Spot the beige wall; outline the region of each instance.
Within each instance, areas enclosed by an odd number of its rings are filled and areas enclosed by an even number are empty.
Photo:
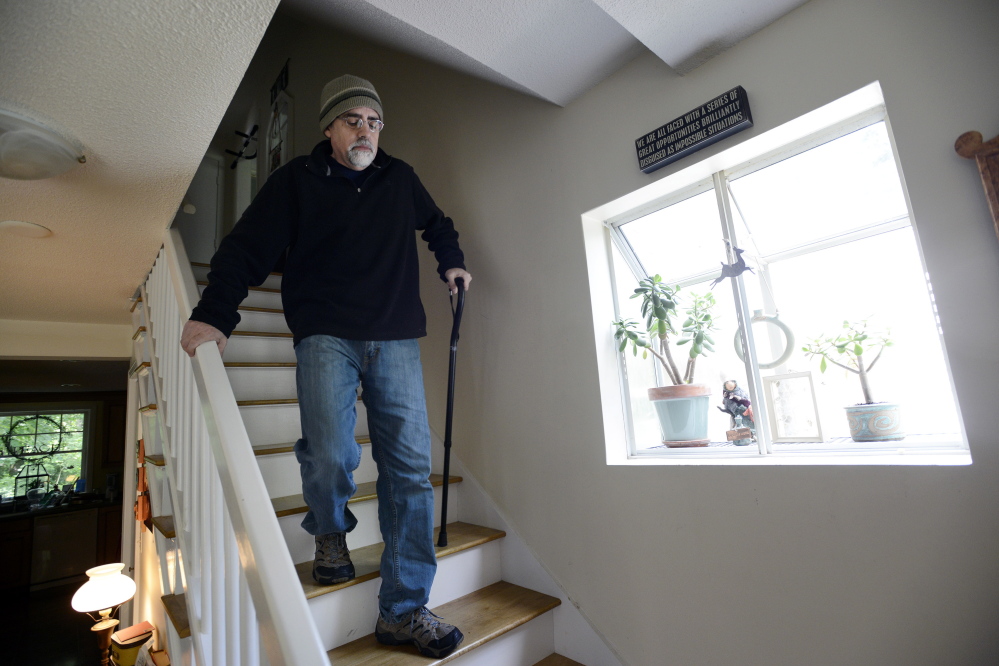
[[[95,324],[59,322],[13,320],[0,320],[0,357],[45,359],[50,358],[70,358],[113,359],[128,358],[131,354],[131,339],[134,329],[129,325]]]
[[[473,278],[459,353],[454,449],[565,589],[628,664],[639,666],[661,664],[981,664],[999,661],[996,602],[999,591],[999,455],[994,425],[994,377],[999,376],[999,353],[992,339],[999,326],[999,250],[976,171],[952,150],[955,138],[968,130],[999,134],[998,5],[993,1],[815,0],[682,78],[647,53],[563,109],[346,37],[300,26],[272,28],[248,75],[263,96],[286,58],[290,57],[299,153],[321,138],[315,126],[319,90],[326,80],[347,71],[373,79],[383,97],[387,124],[381,145],[414,165],[443,209],[457,220]],[[974,459],[970,467],[702,467],[608,468],[604,453],[579,214],[875,81],[882,85],[937,302]],[[737,84],[747,88],[757,126],[650,176],[636,167],[633,139]],[[449,319],[446,299],[428,260],[424,266],[424,294],[432,332],[424,347],[432,426],[442,433]]]

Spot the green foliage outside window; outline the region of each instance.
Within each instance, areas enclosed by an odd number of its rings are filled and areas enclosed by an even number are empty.
[[[55,489],[73,481],[81,475],[86,419],[86,413],[77,412],[57,413],[35,413],[0,414],[0,494],[5,500],[13,497],[17,489],[24,494],[24,482],[19,489],[17,483],[18,474],[28,473],[30,466],[41,465],[48,476],[48,489]]]

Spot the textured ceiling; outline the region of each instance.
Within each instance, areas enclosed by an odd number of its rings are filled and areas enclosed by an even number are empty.
[[[278,0],[230,0],[224,3],[171,0],[138,3],[133,0],[35,0],[0,2],[0,107],[30,116],[58,130],[80,146],[88,162],[56,178],[37,181],[0,180],[0,220],[23,220],[48,227],[54,234],[44,239],[24,238],[0,232],[0,319],[119,323],[128,323],[128,300],[153,261],[162,238],[277,5]]]
[[[0,319],[106,323],[128,323],[128,301],[154,260],[158,247],[280,0],[158,0],[0,0],[0,106],[43,122],[79,145],[88,162],[48,181],[0,180],[0,220],[21,220],[46,226],[54,233],[46,238],[24,238],[0,229]],[[805,0],[370,0],[284,0],[290,11],[562,106],[595,85],[647,47],[681,74],[783,15]]]

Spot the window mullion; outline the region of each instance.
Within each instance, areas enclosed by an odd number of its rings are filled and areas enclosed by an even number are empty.
[[[749,323],[751,319],[743,277],[741,274],[732,279],[732,285],[736,312],[740,334],[745,352],[745,367],[749,385],[750,398],[752,402],[760,454],[772,454],[772,447],[767,410],[763,398],[762,379],[758,371],[758,364],[752,329]],[[722,222],[723,237],[726,242],[726,255],[729,263],[735,263],[738,257],[733,249],[736,238],[726,179],[722,172],[716,172],[713,176],[714,189],[718,206],[719,216]]]
[[[638,281],[648,277],[648,273],[637,256],[629,241],[618,226],[607,225],[613,243],[617,246],[618,251]]]
[[[637,260],[629,243],[618,228],[606,225],[606,232],[611,239],[611,243],[606,247],[608,264],[613,268],[610,270],[611,294],[615,319],[623,317],[618,296],[619,288],[616,277],[615,260],[613,248],[617,248],[619,254],[634,274]],[[631,404],[631,396],[626,359],[623,353],[617,353],[617,358],[622,404],[627,406]],[[624,419],[626,431],[625,439],[628,444],[628,455],[635,455],[637,448],[635,431],[634,416],[630,408],[625,408],[624,413]]]

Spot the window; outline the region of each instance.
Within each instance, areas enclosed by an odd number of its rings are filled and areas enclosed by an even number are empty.
[[[837,121],[814,119],[806,132],[797,120],[794,140],[778,141],[788,128],[779,128],[744,143],[769,146],[754,153],[742,145],[584,216],[587,232],[595,328],[601,371],[609,463],[686,461],[705,462],[894,462],[968,463],[970,459],[943,347],[928,274],[923,265],[879,90],[874,83],[877,100],[871,105],[867,89],[854,95],[854,108],[841,104]],[[693,384],[707,385],[710,395],[652,402],[648,388],[671,385],[671,365],[683,376],[692,347],[697,349]],[[649,310],[642,311],[643,294],[653,286],[649,279],[664,286],[660,303],[670,303],[675,288],[674,331],[646,332]],[[636,322],[630,328],[637,345],[623,336],[611,341],[611,319]],[[710,320],[686,312],[693,302],[711,294]],[[667,332],[672,364],[655,332]],[[702,423],[704,428],[671,433],[670,427]],[[712,324],[697,340],[695,320]],[[603,341],[615,352],[611,361],[599,347]],[[722,265],[732,265],[735,276],[722,276]]]
[[[83,458],[89,423],[89,410],[70,411],[29,411],[0,413],[0,495],[5,500],[26,495],[28,491],[37,490],[36,495],[42,495],[50,490],[56,490],[80,477],[84,462]]]

